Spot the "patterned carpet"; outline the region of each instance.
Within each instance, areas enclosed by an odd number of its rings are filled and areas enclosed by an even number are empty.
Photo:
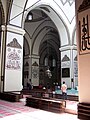
[[[2,118],[6,116],[14,115],[20,113],[26,113],[36,111],[38,111],[38,109],[36,109],[26,106],[25,105],[26,101],[25,103],[26,98],[25,100],[26,96],[24,96],[24,98],[19,101],[21,102],[7,102],[9,101],[0,100],[0,118]],[[75,114],[77,114],[77,102],[73,101],[69,101],[67,100],[66,104],[66,108],[65,112]]]
[[[28,107],[24,105],[24,102],[10,102],[2,100],[0,100],[0,118],[11,115],[18,114],[16,113],[30,112],[35,111],[35,109]]]

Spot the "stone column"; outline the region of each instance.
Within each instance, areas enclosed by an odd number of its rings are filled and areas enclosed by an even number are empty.
[[[78,113],[78,117],[81,119],[85,119],[85,120],[90,118],[90,0],[83,0],[81,4],[80,1],[76,0],[76,5],[77,21],[77,35],[78,51],[78,76],[79,92],[79,96]],[[79,4],[79,9],[78,7]]]
[[[31,58],[31,79],[33,86],[39,86],[39,56],[37,55],[32,55]]]
[[[2,55],[3,55],[4,53],[5,57],[2,56],[2,63],[3,61],[4,63],[2,72],[3,74],[2,73],[3,79],[3,91],[7,92],[8,91],[21,91],[22,89],[22,72],[23,66],[22,68],[23,64],[23,36],[25,33],[25,31],[23,29],[9,25],[5,26],[7,27],[3,26],[2,27],[2,33],[3,37],[1,41],[5,43],[1,45],[3,46],[3,47],[2,51],[3,51]]]
[[[5,58],[5,48],[6,40],[5,42],[6,38],[6,26],[1,26],[0,29],[0,41],[1,39],[0,43],[1,41],[0,48],[0,92],[3,92],[4,90],[4,86],[3,88],[4,84],[4,72]]]
[[[68,87],[68,88],[72,88],[73,87],[74,88],[75,87],[74,80],[73,80],[73,84],[72,82],[72,78],[73,79],[74,79],[74,58],[73,60],[74,55],[74,51],[72,50],[76,50],[76,46],[66,46],[68,47],[64,46],[66,47],[62,47],[60,48],[61,54],[61,82],[65,81]]]

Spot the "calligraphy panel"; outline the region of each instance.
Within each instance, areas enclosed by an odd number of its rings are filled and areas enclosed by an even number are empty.
[[[79,25],[79,53],[81,54],[85,54],[90,53],[90,21],[89,23],[90,19],[90,9],[88,9],[82,12],[78,13]]]

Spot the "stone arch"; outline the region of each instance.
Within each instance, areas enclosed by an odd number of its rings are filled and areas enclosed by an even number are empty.
[[[30,55],[30,49],[29,44],[26,38],[24,36],[24,55],[26,56]]]
[[[1,0],[0,1],[0,25],[6,24],[5,23],[5,15],[3,7]]]
[[[54,6],[47,5],[43,5],[45,4],[38,6],[39,8],[40,9],[44,11],[50,18],[56,27],[61,41],[59,42],[61,42],[61,46],[67,45],[70,44],[70,37],[68,28],[62,15],[58,15],[60,14],[56,11],[55,12],[55,8],[52,7]],[[40,8],[45,8],[43,9],[47,8],[51,13],[50,15],[49,12],[47,12],[44,10]],[[63,39],[65,39],[65,43],[63,43]],[[63,34],[64,32],[64,37],[66,38],[63,38]],[[61,29],[62,29],[62,30],[61,31]]]
[[[10,24],[15,24],[16,26],[17,22],[15,22],[18,18],[18,23],[19,21],[18,26],[19,26],[23,28],[24,28],[24,23],[27,15],[31,10],[35,9],[39,9],[45,12],[50,18],[54,23],[58,31],[60,38],[61,42],[61,46],[65,46],[70,44],[70,34],[67,26],[62,15],[59,15],[57,11],[55,11],[55,6],[54,8],[52,4],[49,4],[49,2],[46,2],[46,3],[42,1],[36,1],[33,5],[29,4],[31,5],[27,5],[29,1],[25,2],[21,1],[22,7],[22,8],[19,7],[18,11],[20,8],[21,12],[20,11],[16,12],[19,14],[17,16],[15,13],[15,15],[13,14],[14,12],[13,8],[11,11],[12,11],[12,12],[10,16],[11,22],[10,20]],[[13,4],[12,9],[14,6],[14,4]],[[17,3],[17,2],[15,3],[16,5]],[[16,18],[15,16],[16,15]],[[63,29],[60,29],[61,28]]]
[[[30,56],[31,52],[31,37],[28,32],[28,31],[25,30],[25,33],[24,38],[26,39],[28,47],[29,53]]]
[[[73,30],[70,32],[69,28],[70,30],[71,26],[69,27],[70,26],[66,24],[68,23],[64,20],[67,20],[63,18],[65,18],[65,16],[63,17],[64,12],[63,14],[59,13],[61,12],[61,8],[60,11],[57,11],[55,8],[56,4],[51,4],[51,3],[49,4],[50,1],[48,1],[44,2],[39,0],[40,1],[35,0],[36,2],[35,4],[31,5],[32,4],[24,5],[31,1],[27,0],[27,3],[26,3],[21,0],[20,1],[22,5],[23,3],[22,7],[20,4],[22,10],[21,10],[22,12],[19,11],[19,12],[15,19],[14,19],[9,23],[13,24],[23,28],[24,29],[25,18],[26,19],[28,13],[33,10],[36,9],[42,10],[51,20],[54,24],[57,31],[58,31],[60,43],[60,47],[63,49],[68,49],[68,48],[70,49],[72,41],[71,36],[72,36],[72,32]],[[35,57],[39,55],[39,47],[42,39],[39,39],[39,36],[36,35],[37,39],[34,39],[33,38],[34,42],[33,40],[33,44],[30,45],[32,46],[31,51],[32,51],[30,55],[35,55]],[[44,31],[41,31],[40,34],[42,33],[43,35]],[[13,13],[15,11],[12,11],[12,15]],[[55,3],[53,0],[51,1]],[[18,25],[17,24],[18,21],[19,21]],[[73,27],[74,25],[72,21]],[[17,14],[17,13],[18,12],[14,13]],[[13,18],[13,16],[10,17]],[[16,21],[17,19],[19,20],[17,21]],[[31,41],[32,39],[32,37],[31,39],[30,37]],[[20,17],[19,15],[20,12]],[[32,44],[32,40],[31,42]],[[17,2],[18,4],[18,1]],[[60,9],[60,6],[59,7]],[[15,20],[15,23],[14,22]],[[47,32],[48,34],[48,31]]]
[[[60,56],[58,56],[59,55],[59,51],[57,50],[58,49],[58,46],[56,48],[55,41],[53,39],[52,42],[50,42],[48,44],[49,45],[49,54],[53,55],[54,51],[56,55],[56,57],[55,57],[56,59],[59,60],[59,58]],[[40,54],[42,56],[42,61],[44,61],[46,54],[45,52],[47,51],[47,47],[48,47],[47,45],[47,40],[44,41],[40,44],[40,48],[39,49]],[[50,50],[53,50],[53,52],[50,52]],[[40,48],[42,48],[41,50]],[[42,64],[43,62],[41,62]],[[49,40],[48,40],[49,41]],[[43,50],[42,50],[43,49]],[[54,56],[53,56],[54,57]]]
[[[39,35],[38,36],[36,36],[36,38],[34,39],[34,42],[32,47],[32,54],[36,54],[36,53],[38,54],[39,53],[39,47],[42,39],[43,40],[43,38],[50,31],[50,29],[46,30],[47,27],[49,27],[52,28],[52,26],[50,24],[48,26],[45,26],[39,31]],[[42,36],[40,40],[39,35]],[[37,48],[35,46],[38,45]],[[43,34],[43,36],[41,35],[40,34]],[[53,28],[54,30],[55,28]],[[36,39],[37,38],[37,39]]]
[[[75,40],[76,36],[76,27],[75,25],[72,35],[72,45],[76,45],[76,38]]]
[[[49,13],[45,13],[48,15],[55,25],[59,34],[61,42],[61,46],[68,45],[70,44],[70,37],[68,28],[64,21],[62,17],[57,14],[56,13],[53,8],[47,5],[48,6],[45,5],[41,5],[36,8],[39,9],[40,9],[41,6],[45,6],[46,8],[50,7],[48,8],[53,12],[53,16],[50,16]],[[26,16],[30,11],[28,9],[28,13],[26,11],[26,14],[22,17],[24,18],[23,23],[25,20],[25,18]],[[54,18],[58,19],[55,21],[52,19]],[[65,41],[63,44],[63,40],[65,39]],[[42,8],[41,10],[45,12]],[[58,24],[58,23],[60,23],[59,27]],[[61,28],[62,28],[62,30],[58,29]],[[37,9],[35,8],[33,7],[33,9]],[[38,41],[34,41],[36,42]],[[31,10],[31,9],[30,8],[30,10]],[[22,27],[23,27],[23,26],[22,25]],[[63,35],[63,33],[64,33],[64,34]],[[63,36],[64,36],[64,37],[63,38]],[[37,43],[35,43],[35,44],[36,44]],[[34,50],[34,47],[33,48]],[[37,50],[36,49],[36,51],[37,51]]]

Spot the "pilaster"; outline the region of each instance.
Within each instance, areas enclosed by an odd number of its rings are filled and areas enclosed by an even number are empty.
[[[29,57],[31,57],[31,78],[33,86],[39,86],[39,56],[37,55],[33,55]]]
[[[88,120],[90,117],[90,89],[90,62],[89,63],[90,59],[90,0],[83,0],[81,4],[78,5],[80,5],[77,12],[77,35],[78,35],[77,39],[78,47],[78,66],[79,70],[78,74],[79,74],[78,80],[79,88],[79,96],[78,113],[78,117],[79,119],[83,119]],[[78,4],[76,0],[76,5]]]
[[[74,62],[75,64],[74,60],[77,55],[77,51],[76,53],[77,49],[77,46],[73,45],[69,46],[65,46],[60,48],[61,54],[61,72],[62,82],[65,81],[68,86],[68,88],[75,88],[76,85],[77,87],[77,81],[76,83],[77,79],[75,78],[75,74],[74,74],[76,67],[75,69]]]
[[[2,42],[1,47],[1,54],[2,58],[1,61],[3,64],[2,63],[2,68],[1,72],[3,77],[3,91],[21,91],[22,89],[22,71],[23,67],[22,69],[23,61],[23,37],[25,33],[26,32],[22,29],[15,26],[8,25],[6,26],[2,26],[1,31],[2,31],[1,44]]]

